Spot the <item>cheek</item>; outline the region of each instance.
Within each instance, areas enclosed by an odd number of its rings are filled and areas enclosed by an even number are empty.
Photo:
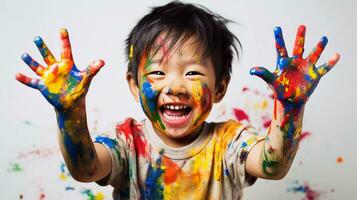
[[[206,83],[196,82],[192,87],[192,93],[194,106],[203,109],[203,111],[206,110],[211,107],[212,104],[211,91],[208,87]]]
[[[145,81],[145,83],[144,81],[140,90],[140,101],[143,108],[145,112],[149,112],[146,114],[148,114],[152,115],[156,110],[157,112],[157,104],[156,102],[159,91],[153,89],[151,84],[149,81]]]

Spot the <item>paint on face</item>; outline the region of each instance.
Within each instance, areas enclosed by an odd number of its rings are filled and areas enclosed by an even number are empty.
[[[199,81],[194,81],[196,82],[192,85],[191,92],[194,108],[193,108],[195,112],[194,121],[192,130],[194,130],[200,126],[202,124],[209,114],[213,104],[212,101],[212,97],[211,92],[207,84],[203,82]]]
[[[154,126],[160,130],[165,130],[165,127],[159,115],[157,103],[158,97],[161,91],[161,89],[159,90],[152,87],[151,83],[152,81],[145,75],[150,69],[152,61],[148,57],[147,59],[146,54],[143,54],[140,64],[139,69],[142,73],[141,78],[141,82],[138,84],[141,84],[139,88],[140,92],[140,102],[143,110],[148,117],[153,123]]]

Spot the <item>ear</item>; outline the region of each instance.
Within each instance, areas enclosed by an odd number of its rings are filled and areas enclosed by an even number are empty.
[[[139,88],[131,72],[127,72],[126,77],[130,90],[134,98],[138,103],[139,101]]]
[[[219,103],[223,98],[224,97],[227,90],[228,85],[229,81],[229,79],[228,78],[224,78],[220,83],[219,82],[215,88],[214,102],[215,103]]]

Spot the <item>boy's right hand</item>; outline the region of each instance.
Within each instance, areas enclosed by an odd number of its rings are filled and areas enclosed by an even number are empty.
[[[64,110],[70,108],[73,104],[86,95],[91,81],[94,76],[104,65],[104,60],[98,60],[93,62],[83,71],[78,70],[74,63],[68,33],[66,29],[61,29],[60,34],[62,45],[61,60],[57,61],[52,54],[44,42],[41,37],[36,37],[34,41],[48,67],[44,67],[30,57],[27,53],[23,54],[22,59],[40,78],[30,78],[20,73],[16,74],[16,79],[20,82],[28,86],[39,90],[50,103],[58,110]]]

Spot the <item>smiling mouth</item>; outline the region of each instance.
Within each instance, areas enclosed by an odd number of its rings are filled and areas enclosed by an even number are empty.
[[[180,127],[186,125],[189,121],[192,112],[192,108],[189,106],[184,104],[170,103],[171,104],[167,104],[160,106],[160,115],[161,115],[164,122],[170,127]]]

